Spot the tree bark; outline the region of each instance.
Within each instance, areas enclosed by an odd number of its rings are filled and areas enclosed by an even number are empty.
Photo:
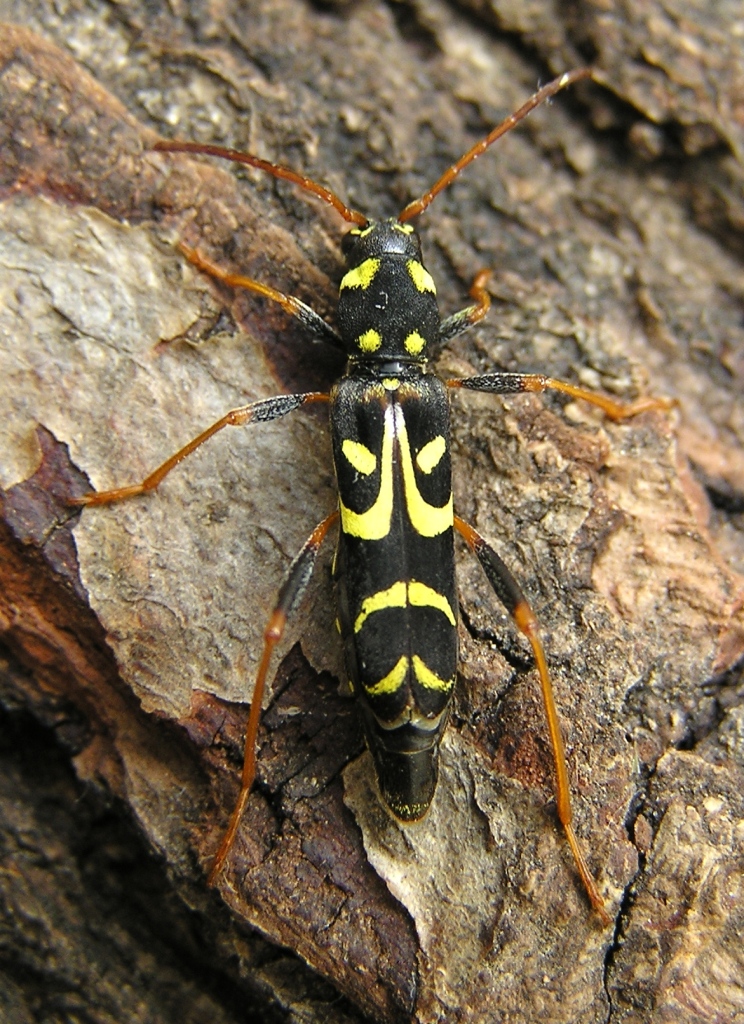
[[[6,645],[2,993],[8,1020],[311,1021],[725,1021],[744,1015],[741,986],[743,768],[744,490],[741,43],[721,13],[581,4],[337,4],[316,8],[296,0],[69,6],[1,0],[0,214],[3,512],[0,615]],[[646,392],[677,398],[680,410],[612,424],[590,409],[553,398],[459,395],[453,400],[456,510],[492,541],[523,585],[542,623],[568,752],[577,828],[614,920],[604,931],[588,908],[552,808],[552,762],[530,652],[493,598],[475,562],[460,553],[462,671],[435,801],[425,822],[403,829],[382,811],[341,666],[327,558],[275,661],[260,734],[258,779],[234,851],[214,893],[205,878],[237,791],[245,718],[267,616],[290,559],[335,502],[327,425],[316,411],[219,435],[169,476],[155,495],[78,513],[68,496],[135,482],[230,408],[283,391],[327,390],[344,366],[272,303],[202,279],[174,248],[181,239],[221,265],[298,296],[331,321],[342,265],[338,216],[292,186],[213,162],[151,151],[159,136],[225,144],[295,167],[370,216],[392,216],[548,76],[593,59],[597,74],[538,112],[469,169],[417,222],[445,315],[461,307],[476,271],[491,267],[492,314],[438,356],[444,377],[506,369],[541,372],[630,398]]]

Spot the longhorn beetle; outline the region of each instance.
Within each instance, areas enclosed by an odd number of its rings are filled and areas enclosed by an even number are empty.
[[[229,286],[243,288],[277,302],[317,337],[341,349],[348,357],[346,372],[329,393],[279,395],[232,410],[173,455],[141,483],[74,499],[79,506],[105,504],[154,490],[175,466],[223,428],[273,420],[311,403],[328,404],[340,504],[314,530],[289,569],[267,627],[248,720],[240,794],[210,872],[209,883],[214,883],[230,853],[255,776],[256,741],[264,689],[272,652],[308,584],[323,540],[337,523],[340,527],[333,571],[348,674],[360,708],[382,798],[397,820],[409,822],[423,818],[432,800],[438,776],[438,751],[455,683],[458,658],[453,534],[457,531],[481,563],[489,583],[531,645],[539,676],[555,765],[557,811],[590,902],[605,924],[610,920],[574,833],[563,741],[537,621],[520,588],[495,550],[476,530],[454,514],[451,483],[448,387],[500,394],[552,390],[588,401],[616,420],[671,406],[666,399],[642,398],[628,405],[544,375],[500,372],[443,381],[429,367],[426,353],[483,319],[489,310],[488,271],[479,272],[470,291],[474,304],[442,320],[437,307],[435,284],[422,262],[419,238],[410,224],[463,169],[540,104],[566,86],[591,75],[585,67],[563,75],[542,88],[452,165],[424,195],[408,204],[397,217],[375,221],[348,207],[331,191],[290,169],[244,153],[206,144],[164,141],[153,147],[160,152],[204,154],[243,163],[293,183],[332,206],[351,227],[341,242],[348,269],[341,280],[337,316],[338,332],[301,301],[247,277],[226,272],[183,243],[178,248],[194,266]]]

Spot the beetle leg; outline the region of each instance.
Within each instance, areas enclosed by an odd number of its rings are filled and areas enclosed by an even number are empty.
[[[483,319],[489,311],[491,303],[490,295],[486,289],[486,284],[490,276],[490,270],[481,270],[474,280],[469,293],[471,298],[475,299],[475,304],[464,309],[443,320],[440,326],[439,340],[442,345]]]
[[[242,288],[253,292],[280,304],[287,313],[296,318],[315,336],[346,352],[340,336],[325,320],[310,307],[295,297],[290,296],[251,278],[226,271],[183,242],[179,242],[176,248],[198,269],[232,288]]]
[[[613,420],[622,420],[650,410],[667,411],[678,405],[677,400],[658,397],[642,397],[628,403],[622,402],[573,384],[538,374],[497,372],[467,378],[451,379],[446,382],[449,387],[466,389],[499,394],[511,394],[552,390],[583,400],[600,408]]]
[[[151,474],[139,483],[106,491],[94,492],[68,499],[68,504],[84,506],[107,504],[149,492],[156,488],[170,471],[211,437],[226,426],[240,426],[255,422],[264,422],[279,418],[310,402],[329,402],[329,395],[322,393],[312,392],[303,394],[281,395],[255,402],[243,407],[233,409],[192,440],[163,463]]]
[[[496,552],[476,530],[456,515],[453,524],[479,560],[491,585],[518,627],[531,644],[540,680],[543,700],[553,753],[555,769],[556,802],[559,819],[563,827],[579,873],[590,901],[605,926],[611,922],[579,844],[572,825],[572,810],[564,747],[553,691],[543,647],[538,634],[538,624],[535,616],[513,576]]]
[[[246,731],[244,761],[241,782],[241,788],[226,831],[209,873],[208,884],[214,884],[232,848],[255,776],[257,735],[262,706],[262,699],[268,670],[273,649],[282,637],[289,617],[300,601],[310,581],[321,545],[328,532],[338,519],[340,512],[334,511],[317,526],[291,565],[264,633],[264,647],[257,674]]]

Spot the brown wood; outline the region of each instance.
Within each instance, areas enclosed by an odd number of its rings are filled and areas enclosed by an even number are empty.
[[[259,2],[92,4],[88,15],[41,0],[6,0],[0,44],[0,302],[3,514],[0,619],[10,659],[3,686],[9,780],[3,795],[5,926],[16,939],[0,979],[8,1019],[39,1019],[39,992],[85,1007],[94,1019],[179,1021],[306,1020],[619,1021],[734,1019],[740,997],[742,763],[740,662],[744,646],[744,436],[739,93],[740,39],[709,10],[624,22],[602,4],[580,3],[561,19],[554,4],[478,4],[478,20],[437,2],[408,5]],[[499,142],[426,211],[418,225],[446,315],[461,307],[475,272],[490,266],[491,314],[441,355],[445,377],[503,369],[546,374],[629,399],[646,392],[680,399],[681,411],[611,425],[598,412],[556,397],[455,395],[456,508],[494,545],[523,585],[540,619],[566,744],[577,831],[618,928],[602,931],[593,921],[551,808],[551,757],[528,649],[494,601],[474,559],[460,564],[463,665],[438,795],[426,821],[403,830],[380,809],[352,706],[343,694],[327,567],[286,640],[259,737],[258,785],[217,897],[204,880],[238,787],[243,730],[263,629],[283,573],[310,530],[335,504],[323,413],[297,412],[284,422],[222,433],[170,475],[156,495],[71,516],[63,495],[136,482],[226,410],[283,390],[326,390],[340,368],[336,354],[311,343],[276,304],[224,290],[196,274],[174,247],[182,239],[222,266],[299,297],[330,319],[341,267],[339,218],[319,202],[255,173],[147,150],[161,134],[247,149],[312,177],[368,216],[395,214],[531,92],[538,79],[584,63],[595,49],[603,88],[582,83]],[[98,821],[130,820],[122,845],[137,868],[128,879]],[[107,900],[103,877],[147,908],[146,919]],[[513,45],[520,36],[547,63],[532,67]],[[102,860],[91,874],[74,836]],[[302,960],[350,1000],[337,1002]]]

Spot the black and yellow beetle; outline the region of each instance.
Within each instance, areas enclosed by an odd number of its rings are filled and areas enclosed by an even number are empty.
[[[558,813],[590,901],[605,923],[609,918],[574,834],[565,756],[551,684],[535,618],[517,583],[495,551],[473,528],[454,515],[451,481],[448,387],[504,394],[553,389],[595,404],[616,420],[670,404],[664,399],[642,399],[628,406],[543,375],[499,372],[443,382],[429,367],[427,353],[482,319],[488,312],[487,271],[478,275],[470,292],[475,304],[442,321],[433,280],[423,265],[419,238],[409,223],[473,160],[540,103],[591,72],[581,68],[546,85],[449,169],[426,194],[408,205],[398,217],[375,222],[348,208],[326,188],[288,169],[236,151],[200,144],[163,141],[156,150],[212,155],[251,165],[300,186],[333,206],[352,227],[341,243],[348,267],[341,282],[336,331],[304,303],[249,278],[227,273],[184,244],[179,248],[195,266],[232,287],[243,287],[277,302],[316,335],[342,349],[348,358],[347,371],[330,392],[276,396],[233,410],[181,449],[141,483],[75,499],[76,505],[104,504],[153,490],[177,464],[222,428],[276,419],[310,403],[328,403],[339,498],[339,508],[318,525],[291,566],[268,624],[248,722],[241,792],[209,876],[213,882],[228,858],[255,775],[256,737],[270,656],[308,583],[323,539],[337,522],[340,527],[334,569],[347,670],[359,704],[383,799],[398,820],[411,822],[425,815],[436,788],[439,743],[447,720],[458,664],[454,534],[458,531],[479,560],[493,588],[531,644],[539,674],[555,763]]]

